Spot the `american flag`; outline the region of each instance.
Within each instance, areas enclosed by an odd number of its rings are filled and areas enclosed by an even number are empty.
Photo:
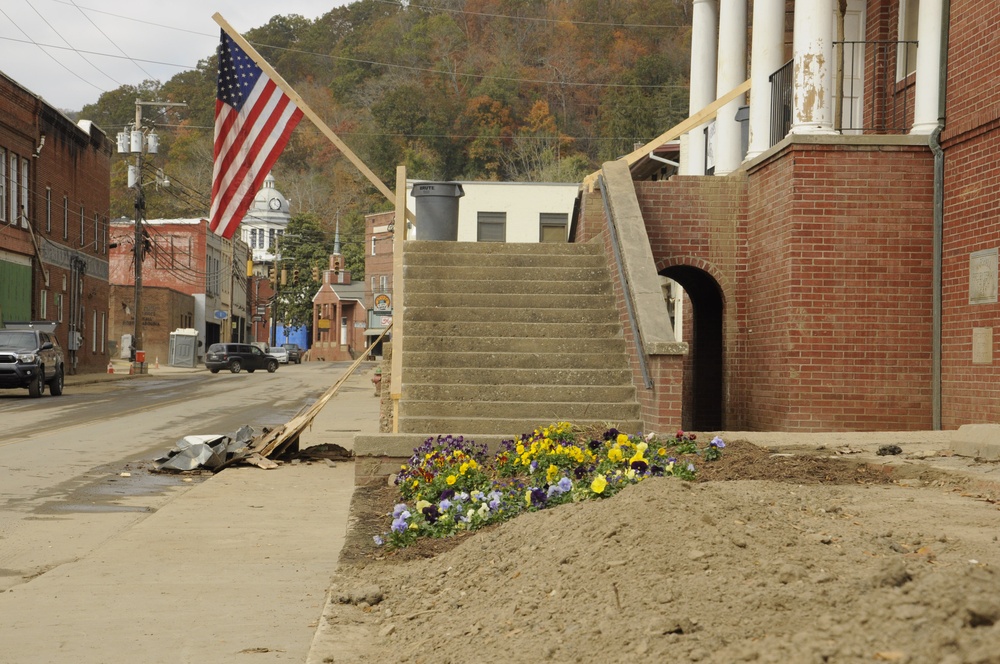
[[[256,64],[223,29],[219,54],[214,143],[214,160],[210,227],[213,232],[228,239],[232,237],[270,170],[288,141],[291,133],[304,114],[292,101]]]

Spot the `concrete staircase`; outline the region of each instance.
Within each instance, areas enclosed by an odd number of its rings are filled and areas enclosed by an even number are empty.
[[[610,424],[626,431],[640,431],[641,419],[607,267],[599,246],[578,244],[522,244],[409,241],[404,252],[405,293],[403,302],[405,322],[402,355],[403,376],[399,413],[399,433],[448,434],[489,434],[513,437],[559,420],[580,424]]]

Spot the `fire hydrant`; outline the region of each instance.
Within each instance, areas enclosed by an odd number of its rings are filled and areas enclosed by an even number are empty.
[[[381,384],[382,378],[381,369],[376,369],[372,379],[374,386],[374,392],[375,396],[380,396],[381,392]]]

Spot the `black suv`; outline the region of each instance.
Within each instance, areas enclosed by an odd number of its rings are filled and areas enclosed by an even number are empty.
[[[287,351],[289,363],[300,364],[301,362],[301,348],[297,344],[291,343],[282,344]]]
[[[64,354],[53,333],[47,330],[54,328],[54,324],[37,325],[32,323],[17,327],[10,326],[0,330],[0,388],[27,388],[31,397],[39,397],[44,393],[45,385],[49,386],[50,393],[55,396],[63,394],[64,378]]]
[[[259,348],[251,344],[231,343],[219,343],[209,346],[205,358],[205,365],[213,373],[217,373],[222,369],[227,369],[234,374],[246,369],[248,373],[252,373],[258,369],[265,369],[272,374],[278,367],[278,360],[274,357],[265,353]]]

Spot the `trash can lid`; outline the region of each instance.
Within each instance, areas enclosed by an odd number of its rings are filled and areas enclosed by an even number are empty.
[[[413,197],[426,196],[433,196],[452,197],[456,198],[464,196],[464,191],[461,184],[452,182],[422,182],[413,184],[412,191]]]

